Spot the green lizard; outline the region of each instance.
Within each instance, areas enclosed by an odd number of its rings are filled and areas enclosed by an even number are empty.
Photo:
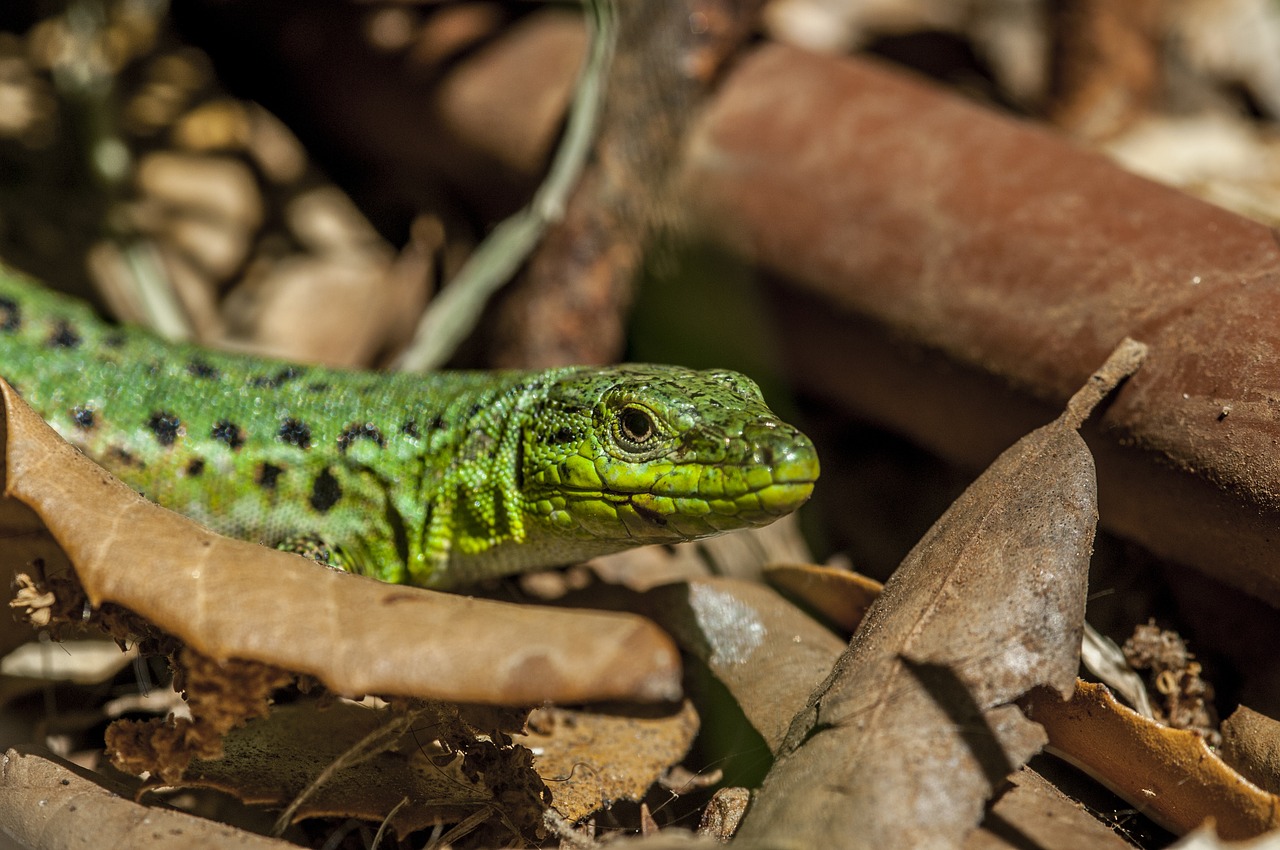
[[[696,539],[735,528],[763,526],[805,503],[820,469],[812,442],[771,413],[753,382],[736,373],[647,365],[560,368],[537,372],[447,372],[428,375],[361,373],[261,359],[166,343],[144,332],[103,323],[87,306],[29,283],[0,266],[0,373],[63,437],[145,496],[225,534],[287,548],[311,540],[322,560],[387,581],[434,587],[454,586],[493,576],[564,564],[642,544]]]

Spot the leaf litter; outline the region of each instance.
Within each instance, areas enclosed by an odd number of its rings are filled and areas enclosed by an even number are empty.
[[[1082,619],[1084,579],[1093,531],[1092,463],[1075,430],[1092,409],[1137,363],[1137,349],[1120,349],[1130,359],[1112,360],[1071,403],[1061,419],[1025,438],[992,466],[908,556],[848,650],[801,637],[812,621],[764,587],[721,579],[701,579],[649,590],[650,602],[629,606],[653,614],[725,682],[780,757],[738,840],[744,845],[801,846],[843,833],[853,841],[902,846],[953,846],[982,847],[984,830],[972,831],[985,801],[997,793],[994,812],[1022,809],[1027,825],[1076,814],[1075,833],[1091,820],[1020,766],[1044,739],[1009,703],[1041,681],[1060,693],[1072,691]],[[224,735],[222,728],[207,736],[225,746],[227,757],[211,761],[196,747],[170,764],[152,754],[153,783],[176,778],[176,786],[218,786],[249,800],[281,806],[294,794],[293,817],[348,816],[387,822],[398,833],[498,812],[487,827],[533,839],[545,780],[561,817],[574,821],[617,799],[639,799],[654,774],[679,761],[698,725],[691,707],[648,717],[546,710],[522,741],[540,750],[538,759],[509,774],[494,761],[468,776],[460,770],[465,757],[420,734],[406,734],[366,751],[351,741],[378,713],[361,706],[304,699]],[[874,582],[821,568],[785,565],[764,572],[840,629],[850,630],[875,594]],[[71,620],[77,605],[56,567],[55,545],[45,571],[33,570],[19,596],[30,612],[48,611],[54,626]],[[631,772],[614,791],[600,780],[615,760],[592,751],[598,740],[637,741],[656,741],[647,773]],[[237,727],[284,681],[309,681],[282,667],[278,683],[268,663],[261,688],[211,698]],[[807,826],[815,784],[838,789],[841,801]],[[236,658],[208,658],[174,646],[189,657],[182,670],[235,671]],[[523,805],[480,787],[487,773],[522,788]],[[768,635],[771,654],[743,657],[744,639]],[[139,618],[123,608],[107,619],[136,636]],[[798,715],[795,695],[813,689],[833,661],[836,666]],[[14,519],[27,539],[45,533],[39,519]],[[117,728],[116,751],[132,747],[128,725]],[[90,598],[101,604],[114,592],[109,578]],[[515,747],[498,760],[514,766],[527,751]],[[851,789],[878,786],[887,793],[850,796]],[[811,660],[794,667],[796,647]],[[173,740],[200,739],[187,729]],[[93,616],[101,617],[117,608],[108,604]],[[246,681],[232,671],[227,683]],[[556,760],[572,762],[567,775]],[[564,739],[549,741],[549,728]]]
[[[1280,828],[1280,799],[1249,781],[1210,749],[1200,733],[1163,726],[1118,703],[1105,686],[1078,681],[1069,702],[1043,691],[1032,692],[1024,702],[1030,716],[1046,729],[1051,750],[1086,772],[1170,831],[1181,835],[1208,821],[1214,822],[1219,836],[1231,840],[1247,839]]]
[[[291,822],[313,817],[354,817],[378,823],[385,818],[399,836],[435,824],[458,823],[478,812],[487,812],[498,827],[498,837],[535,838],[540,831],[547,790],[531,765],[532,754],[525,748],[512,746],[511,734],[523,727],[525,711],[422,702],[378,708],[347,702],[307,700],[275,708],[269,716],[228,734],[222,758],[195,761],[173,787],[206,787],[225,791],[248,803],[284,808],[277,832]]]

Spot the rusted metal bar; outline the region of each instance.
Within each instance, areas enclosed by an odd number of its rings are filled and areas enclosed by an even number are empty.
[[[1280,246],[1269,228],[1137,177],[1037,126],[1006,117],[866,60],[836,60],[768,44],[738,65],[691,138],[684,173],[685,198],[709,234],[757,260],[792,286],[779,305],[801,381],[951,457],[972,464],[984,462],[1065,399],[1127,334],[1150,345],[1150,358],[1101,418],[1090,443],[1098,456],[1102,522],[1165,557],[1196,566],[1280,606],[1280,424]]]

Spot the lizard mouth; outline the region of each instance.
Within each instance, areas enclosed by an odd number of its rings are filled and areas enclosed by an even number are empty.
[[[527,493],[530,505],[560,529],[582,529],[603,539],[625,539],[633,542],[674,542],[696,539],[736,529],[765,526],[802,506],[811,496],[820,471],[816,450],[804,436],[794,432],[785,443],[757,444],[734,461],[650,466],[620,464],[611,468],[588,467],[579,461],[572,467],[561,467],[542,487]]]
[[[633,497],[629,497],[626,502],[641,518],[658,527],[665,527],[669,524],[667,518],[660,512],[644,505]]]
[[[771,483],[748,495],[755,495],[764,511],[777,515],[781,515],[795,510],[809,500],[820,472],[817,455],[810,446],[808,451],[795,453],[773,466]]]
[[[619,507],[629,507],[642,519],[653,526],[664,528],[672,524],[678,529],[690,522],[701,523],[716,531],[744,527],[757,527],[766,525],[800,507],[811,497],[819,472],[816,454],[806,453],[774,465],[766,482],[731,495],[692,493],[687,496],[672,496],[650,491],[635,493],[602,493],[602,498],[612,498]]]

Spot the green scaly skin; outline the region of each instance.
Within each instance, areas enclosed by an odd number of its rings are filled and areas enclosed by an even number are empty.
[[[85,305],[41,289],[0,267],[0,372],[63,437],[145,496],[225,534],[271,545],[306,539],[324,544],[333,563],[383,580],[432,587],[456,586],[493,576],[570,563],[643,544],[682,541],[771,522],[807,501],[820,468],[812,442],[771,413],[753,382],[735,373],[663,366],[569,367],[537,372],[451,372],[426,375],[362,373],[284,363],[169,344],[140,331],[104,324]]]

